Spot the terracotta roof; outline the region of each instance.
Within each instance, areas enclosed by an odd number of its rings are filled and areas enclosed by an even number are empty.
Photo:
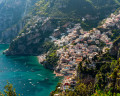
[[[81,59],[76,59],[76,62],[81,62],[82,61],[82,57]]]
[[[69,83],[65,83],[64,86],[70,86],[70,84]]]

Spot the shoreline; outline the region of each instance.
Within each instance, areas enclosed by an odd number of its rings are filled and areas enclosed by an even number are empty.
[[[39,64],[40,62],[41,64],[44,60],[45,62],[46,54],[42,54],[38,56],[37,56]]]
[[[53,75],[54,73],[56,77],[58,77],[63,78],[57,83],[60,83],[61,84],[59,88],[64,92],[66,89],[65,85],[66,86],[65,84],[68,84],[75,83],[76,85],[76,80],[75,79],[77,72],[77,70],[71,71],[74,73],[71,75],[65,75],[59,72],[56,72],[56,70],[53,70]],[[43,55],[37,56],[39,64],[42,64],[45,68],[44,63],[45,59],[46,61],[46,54],[41,54]],[[76,86],[74,84],[72,85]],[[51,70],[51,69],[50,68],[50,70]],[[57,85],[56,84],[56,86],[57,86]],[[54,88],[54,90],[55,90],[55,89]]]

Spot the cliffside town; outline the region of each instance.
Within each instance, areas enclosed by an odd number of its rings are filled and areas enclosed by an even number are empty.
[[[1,0],[0,3],[0,14],[1,12],[0,19],[0,34],[1,40],[0,38],[0,43],[9,43],[17,36],[18,36],[21,31],[27,26],[27,22],[24,22],[27,16],[39,16],[39,18],[44,17],[52,17],[62,19],[62,18],[66,20],[64,21],[70,21],[74,22],[78,21],[82,22],[81,25],[81,26],[87,28],[85,29],[89,29],[97,26],[99,22],[100,21],[108,16],[118,8],[119,8],[119,2],[116,2],[116,0],[104,1],[102,0],[98,2],[95,1],[97,0],[79,0],[81,1],[75,0],[39,0],[23,0],[25,1],[17,0]],[[30,18],[32,21],[32,17]],[[82,19],[83,21],[83,22],[81,21]],[[64,20],[59,20],[62,21]],[[7,39],[8,37],[8,41]]]
[[[80,0],[82,1],[74,0],[76,1],[70,0],[42,0],[37,2],[32,10],[29,15],[17,24],[4,32],[3,31],[1,37],[5,37],[0,40],[3,44],[4,43],[12,41],[9,48],[3,52],[7,55],[38,56],[39,62],[49,69],[54,70],[54,74],[57,76],[62,76],[63,78],[62,82],[56,86],[55,91],[51,92],[51,96],[92,96],[97,91],[101,90],[106,93],[110,91],[111,96],[115,93],[120,93],[120,81],[119,76],[120,54],[119,50],[120,50],[120,35],[120,11],[115,9],[119,8],[119,3],[117,0],[103,1],[102,0],[97,3],[96,0]],[[10,15],[7,19],[3,20],[4,22],[8,19],[12,23],[12,18]],[[110,13],[116,10],[116,12],[112,14]],[[99,21],[104,20],[101,22]]]
[[[119,25],[120,19],[120,14],[119,12],[116,14],[111,14],[110,17],[104,20],[104,23],[97,28],[93,28],[93,29],[89,31],[84,31],[81,27],[81,23],[75,24],[73,28],[69,28],[68,26],[66,33],[61,34],[61,38],[59,39],[55,38],[54,36],[50,36],[51,42],[54,42],[55,46],[57,46],[60,48],[56,50],[56,53],[59,58],[57,67],[54,70],[54,74],[55,72],[56,76],[63,76],[64,78],[61,85],[61,86],[57,87],[64,92],[66,91],[64,90],[71,90],[71,85],[73,89],[73,91],[77,81],[75,78],[78,77],[79,73],[77,71],[79,64],[86,59],[87,61],[88,59],[89,63],[85,63],[85,61],[82,66],[86,66],[89,70],[89,68],[95,69],[96,67],[97,62],[94,61],[96,57],[102,54],[105,54],[110,48],[111,52],[113,51],[113,46],[117,43],[113,43],[113,40],[115,40],[110,38],[115,34],[111,31],[115,29],[120,29]],[[44,56],[42,55],[43,57],[42,56],[40,60],[42,63],[45,59],[45,54]],[[118,48],[114,48],[116,51],[111,54],[115,54],[114,53],[117,55],[118,50],[116,49],[119,49],[119,45]],[[54,96],[59,96],[59,94],[55,94]],[[117,44],[118,46],[118,42]],[[119,35],[119,32],[118,33]]]

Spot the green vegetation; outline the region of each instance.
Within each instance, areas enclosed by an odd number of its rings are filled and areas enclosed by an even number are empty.
[[[53,70],[57,65],[58,63],[59,58],[56,53],[56,51],[58,47],[53,45],[49,50],[49,51],[46,57],[45,66],[48,68]]]
[[[53,68],[57,66],[57,64],[58,58],[56,54],[56,51],[53,51],[49,53],[46,58],[47,66],[48,64]]]
[[[58,83],[55,89],[55,91],[52,91],[50,94],[50,96],[55,96],[53,95],[58,93],[62,91],[61,90],[57,88],[61,86],[61,83]],[[61,93],[61,95],[62,95],[62,94]]]
[[[118,34],[119,38],[118,36],[114,41],[113,44],[119,46],[120,38],[120,36]]]
[[[105,18],[107,13],[107,15],[110,15],[112,11],[112,9],[119,8],[120,5],[118,0],[99,0],[101,1],[97,0],[73,0],[75,1],[71,0],[46,0],[48,1],[44,0],[39,0],[41,1],[37,2],[33,10],[32,12],[31,10],[31,14],[42,16],[50,17],[54,17],[56,19],[67,19],[69,22],[72,18],[73,19],[77,21],[81,21],[82,23],[81,23],[83,28],[87,30],[88,30],[94,27],[98,27],[97,26],[101,20]],[[82,21],[82,17],[85,17],[86,19],[87,20],[83,22]]]
[[[117,4],[116,8],[119,4],[119,2],[115,2],[118,0],[113,1],[115,0],[104,1],[102,0],[101,1],[91,0],[78,0],[80,1],[76,0],[72,1],[73,0],[52,0],[54,1],[46,0],[48,1],[44,0],[40,0],[37,4],[36,2],[36,7],[34,9],[33,13],[45,16],[51,16],[62,17],[66,16],[70,18],[71,17],[73,18],[74,16],[74,18],[79,16],[82,17],[80,16],[85,16],[87,14],[95,15],[98,10],[101,12],[105,10],[103,9],[108,10],[108,6],[110,9],[114,8],[114,4]],[[87,8],[84,7],[87,6]],[[80,10],[80,14],[79,12]]]
[[[113,9],[119,8],[119,4],[113,0],[51,0],[41,0],[36,3],[35,4],[33,8],[32,6],[28,19],[26,19],[27,17],[24,19],[22,20],[26,21],[24,25],[25,25],[24,27],[19,34],[19,38],[15,38],[16,41],[13,41],[10,46],[10,51],[12,51],[12,54],[18,54],[30,55],[34,53],[34,55],[38,55],[42,53],[43,52],[47,52],[45,51],[47,50],[43,51],[45,49],[41,46],[45,44],[45,39],[52,35],[54,29],[56,29],[59,25],[62,26],[70,22],[71,24],[73,23],[77,23],[79,22],[83,28],[83,29],[88,30],[98,26],[99,22],[105,18],[113,12]],[[46,24],[44,21],[46,17],[51,17],[51,18]],[[61,28],[60,31],[64,33],[65,28]],[[42,18],[40,17],[45,17],[44,20],[40,20],[37,18]],[[85,17],[85,21],[81,19]],[[116,33],[116,31],[114,35],[118,35]],[[33,38],[29,40],[28,38]],[[22,47],[20,50],[20,46]],[[36,35],[40,34],[39,35],[39,36]],[[102,43],[101,43],[101,44],[105,45]],[[22,38],[20,37],[23,36]],[[61,24],[58,24],[59,23]]]
[[[4,93],[0,92],[0,96],[20,96],[20,94],[17,95],[17,94],[14,88],[13,89],[13,85],[9,83],[7,83],[7,84],[4,88],[4,90],[5,88]]]
[[[62,96],[119,96],[120,94],[120,62],[120,57],[119,59],[114,56],[111,56],[108,49],[108,52],[103,54],[101,54],[101,53],[93,58],[92,61],[88,59],[83,59],[83,60],[79,65],[77,71],[78,74],[76,78],[77,82],[76,86],[71,90],[65,90],[65,93],[62,94]],[[61,90],[57,90],[57,87],[56,90],[51,93],[52,94],[61,94]],[[120,42],[118,37],[115,42],[119,43]],[[95,64],[95,67],[91,67],[92,64]],[[61,86],[60,84],[58,87]],[[71,88],[72,87],[68,88],[71,89]],[[115,50],[118,51],[120,50]],[[50,95],[53,96],[55,95]]]
[[[39,0],[35,5],[31,12],[30,13],[31,17],[29,22],[26,23],[23,29],[18,35],[22,37],[17,38],[11,43],[10,48],[9,48],[11,52],[15,52],[18,54],[33,55],[39,55],[39,54],[48,52],[47,56],[46,57],[45,66],[53,70],[57,65],[59,58],[56,53],[56,50],[59,48],[56,46],[54,46],[54,44],[45,40],[45,38],[47,38],[52,34],[54,29],[58,27],[58,22],[60,22],[60,27],[69,22],[76,23],[78,22],[81,23],[82,28],[86,29],[84,30],[89,30],[94,27],[97,27],[100,21],[111,14],[113,10],[120,7],[120,0]],[[92,63],[90,60],[86,59],[81,62],[78,67],[78,81],[75,87],[74,91],[68,90],[66,90],[66,92],[65,96],[88,96],[92,95],[93,96],[106,95],[110,96],[110,95],[114,96],[120,95],[119,77],[120,75],[120,61],[113,57],[108,53],[105,54],[101,54],[98,56],[96,56],[93,61]],[[8,83],[9,84],[5,86],[5,92],[0,94],[3,96],[16,96],[16,93],[12,85]],[[119,35],[120,35],[119,29],[113,28],[111,38],[113,40]],[[47,22],[37,20],[38,17],[52,17],[52,18],[45,26],[43,25]],[[15,16],[15,24],[20,18],[20,13],[16,15]],[[57,89],[52,93],[52,95],[59,92],[61,90]],[[99,46],[103,46],[105,45],[101,40]],[[93,65],[91,64],[95,63],[95,67],[91,67],[90,64]],[[120,44],[115,42],[119,40],[120,39],[118,39],[113,43],[118,45]],[[92,78],[89,82],[88,77]],[[83,21],[82,18],[86,18]],[[65,29],[61,29],[62,32]],[[61,84],[58,84],[57,88]]]
[[[105,92],[100,90],[96,90],[96,92],[92,95],[90,96],[120,96],[120,93],[115,94],[115,92],[113,95],[111,91]]]
[[[81,63],[79,67],[78,66],[79,71],[77,71],[81,73],[80,74],[84,74],[94,77],[92,78],[96,78],[95,83],[92,85],[94,86],[92,90],[96,90],[96,92],[91,96],[105,96],[103,95],[110,96],[119,96],[119,92],[120,92],[119,88],[120,88],[119,84],[119,80],[118,78],[120,74],[119,75],[120,71],[119,72],[120,68],[120,60],[115,60],[115,58],[114,58],[107,53],[103,55],[102,56],[97,58],[98,61],[96,61],[100,63],[96,63],[96,68],[94,69],[92,69],[93,74],[91,74],[91,72],[90,68],[87,67],[85,70],[84,67],[81,66]],[[85,76],[81,77],[81,75],[80,75],[80,79],[81,81],[85,79]],[[89,94],[88,96],[90,96]]]
[[[116,39],[116,36],[117,38],[120,34],[120,29],[114,28],[116,29],[112,30],[112,34],[113,34],[111,37],[112,40]]]
[[[119,75],[120,77],[120,59],[118,60],[114,60],[110,63],[111,62],[108,62],[104,64],[99,65],[99,69],[95,68],[96,69],[92,69],[97,73],[92,72],[95,74],[95,78],[93,75],[92,79],[85,78],[88,76],[90,77],[92,75],[90,71],[86,73],[87,68],[86,70],[80,69],[79,68],[81,67],[78,67],[79,70],[83,70],[81,72],[79,71],[77,72],[80,72],[80,77],[78,80],[78,81],[75,88],[74,87],[74,91],[66,90],[65,94],[63,95],[66,96],[119,96],[120,94]],[[84,75],[86,76],[81,76]]]
[[[42,44],[43,50],[43,52],[46,53],[50,50],[53,49],[51,50],[55,50],[57,48],[55,47],[53,42],[45,41],[47,42],[44,42],[43,46]]]
[[[120,5],[120,1],[118,0],[113,0],[119,5]]]

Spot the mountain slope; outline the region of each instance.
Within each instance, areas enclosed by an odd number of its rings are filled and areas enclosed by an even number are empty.
[[[99,15],[100,17],[104,17],[105,15],[109,15],[114,9],[115,11],[115,8],[119,7],[119,3],[118,2],[120,1],[116,2],[116,0],[40,0],[37,4],[36,2],[36,7],[35,7],[33,12],[31,13],[34,14],[38,14],[43,16],[47,16],[60,17],[60,18],[62,17],[66,17],[66,16],[70,18],[70,17],[73,18],[77,18],[79,19],[81,17],[86,17],[84,16],[89,15],[95,17]]]
[[[93,28],[91,27],[96,27],[101,20],[108,16],[118,8],[119,8],[119,1],[113,0],[90,0],[49,0],[40,0],[40,1],[36,3],[33,9],[29,15],[31,16],[31,19],[25,25],[19,36],[14,40],[12,42],[8,51],[7,50],[7,55],[39,55],[43,51],[42,46],[46,40],[45,38],[47,38],[54,33],[54,29],[58,27],[58,24],[60,28],[61,28],[57,34],[61,32],[65,33],[64,32],[63,29],[67,30],[65,29],[68,27],[63,28],[62,26],[67,24],[70,23],[69,25],[74,24],[72,23],[80,22],[82,27]],[[50,18],[48,19],[47,17],[51,17],[51,20]],[[86,20],[81,20],[84,18]],[[50,23],[45,23],[46,21]],[[34,38],[37,36],[38,36],[36,39]],[[42,23],[41,21],[42,19]],[[63,31],[60,31],[61,30]],[[29,36],[30,35],[32,36]]]
[[[5,38],[1,35],[5,33],[7,29],[12,27],[19,22],[22,18],[28,14],[29,7],[30,9],[34,4],[36,1],[37,0],[0,0],[0,39],[1,37],[0,42],[2,38],[3,39]],[[11,32],[8,32],[7,34],[10,38],[9,34],[11,34]],[[12,34],[14,34],[13,32]]]
[[[98,25],[99,21],[105,18],[111,14],[113,12],[120,6],[119,3],[120,0],[40,0],[36,5],[36,6],[32,12],[31,14],[33,14],[43,16],[50,16],[56,18],[54,17],[59,18],[70,19],[70,17],[73,21],[73,19],[77,21],[81,21],[82,18],[85,18],[86,21],[83,22],[83,27],[87,28],[85,29],[90,29],[92,27],[96,27]]]

